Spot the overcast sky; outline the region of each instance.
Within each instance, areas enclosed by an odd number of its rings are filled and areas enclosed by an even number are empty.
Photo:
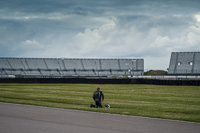
[[[0,0],[0,57],[23,57],[44,58],[48,57],[53,58],[123,58],[140,58],[144,59],[145,66],[145,70],[156,69],[166,70],[169,66],[171,52],[195,52],[200,51],[200,0]]]

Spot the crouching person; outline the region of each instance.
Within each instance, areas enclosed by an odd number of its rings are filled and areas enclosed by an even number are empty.
[[[91,104],[91,106],[89,107],[102,108],[102,104],[101,103],[104,99],[104,95],[102,91],[101,92],[99,86],[95,92],[94,91],[93,98],[94,100],[96,105]]]

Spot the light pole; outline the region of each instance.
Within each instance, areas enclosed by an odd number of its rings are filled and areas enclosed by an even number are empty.
[[[135,75],[136,64],[136,60],[132,60],[132,65],[133,75]]]
[[[127,65],[128,74],[130,74],[131,69],[129,65],[129,63],[125,63],[126,67]]]

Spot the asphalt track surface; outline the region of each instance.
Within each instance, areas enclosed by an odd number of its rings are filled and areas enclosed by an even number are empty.
[[[4,103],[0,103],[0,133],[200,133],[200,123],[189,122],[169,120],[158,119],[141,117],[130,116],[120,115],[116,115],[101,113],[97,113],[85,111],[79,111],[64,109],[53,108],[33,106],[27,105],[14,104]]]

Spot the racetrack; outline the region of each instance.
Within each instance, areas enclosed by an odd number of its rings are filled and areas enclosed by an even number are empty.
[[[0,103],[0,133],[173,133],[171,132],[180,133],[200,133],[200,125],[199,123],[179,121],[171,120],[167,120],[151,118],[139,117],[119,115],[108,114],[102,113],[98,113],[83,111],[79,111],[64,109],[52,108],[35,106],[15,104],[5,103]]]

